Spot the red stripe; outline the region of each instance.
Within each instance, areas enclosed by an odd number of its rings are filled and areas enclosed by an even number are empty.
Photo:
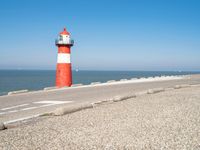
[[[58,45],[58,53],[70,53],[71,51],[70,50],[70,46],[64,45]]]
[[[57,63],[56,78],[56,86],[58,87],[71,86],[72,84],[72,73],[71,68],[71,64],[72,63],[68,64],[59,63],[58,65]]]

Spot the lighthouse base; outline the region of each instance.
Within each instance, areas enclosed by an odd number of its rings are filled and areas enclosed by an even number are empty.
[[[58,65],[57,63],[56,78],[56,86],[59,87],[66,87],[64,86],[70,87],[72,84],[72,77],[71,64],[65,64],[59,63]]]

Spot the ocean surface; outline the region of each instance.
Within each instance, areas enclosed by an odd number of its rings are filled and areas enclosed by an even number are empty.
[[[52,71],[42,70],[0,70],[0,95],[4,95],[11,91],[26,89],[31,90],[39,90],[44,88],[45,87],[49,87],[54,86],[55,82],[55,71],[51,70]],[[80,83],[85,84],[89,84],[92,82],[105,82],[109,80],[114,80],[127,79],[145,77],[149,77],[165,75],[178,75],[195,74],[200,73],[200,72],[175,72],[153,71],[73,71],[73,84],[77,84]]]

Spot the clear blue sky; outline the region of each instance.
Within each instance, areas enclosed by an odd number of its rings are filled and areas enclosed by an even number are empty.
[[[65,25],[75,40],[75,44],[72,48],[72,57],[73,69],[77,68],[87,70],[177,70],[200,70],[200,0],[58,0],[0,0],[0,69],[55,69],[57,53],[57,49],[54,43],[54,40]]]

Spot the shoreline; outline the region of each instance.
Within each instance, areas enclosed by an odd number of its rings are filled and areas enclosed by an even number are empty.
[[[187,78],[191,78],[189,77],[193,75],[191,74],[189,75],[179,75],[173,76],[175,75],[167,76],[159,76],[151,77],[143,78],[145,77],[137,78],[127,79],[113,80],[109,80],[106,82],[91,82],[91,83],[87,85],[79,84],[75,84],[70,87],[64,87],[60,88],[54,87],[46,87],[41,90],[32,90],[24,89],[13,91],[6,92],[8,93],[4,95],[0,95],[0,97],[16,95],[23,94],[28,94],[38,92],[42,92],[53,91],[66,89],[81,88],[89,87],[102,86],[114,85],[123,84],[139,83],[150,82],[166,81],[171,80],[175,80]]]
[[[2,80],[0,90],[0,96],[3,96],[8,94],[8,92],[17,91],[26,89],[30,91],[37,91],[42,90],[47,87],[49,89],[48,87],[52,87],[54,86],[54,82],[55,76],[53,72],[54,71],[41,71],[41,73],[36,71],[31,71],[31,72],[24,70],[21,74],[20,71],[15,73],[15,70],[9,70],[13,72],[3,72],[6,70],[3,70],[0,74]],[[121,79],[125,78],[129,80],[132,78],[137,78],[161,76],[166,76],[187,75],[198,74],[198,72],[186,71],[187,72],[167,71],[97,71],[82,71],[78,72],[73,73],[74,81],[73,83],[77,85],[78,84],[88,85],[92,82],[100,82],[104,83],[110,80],[115,80],[119,81]]]

